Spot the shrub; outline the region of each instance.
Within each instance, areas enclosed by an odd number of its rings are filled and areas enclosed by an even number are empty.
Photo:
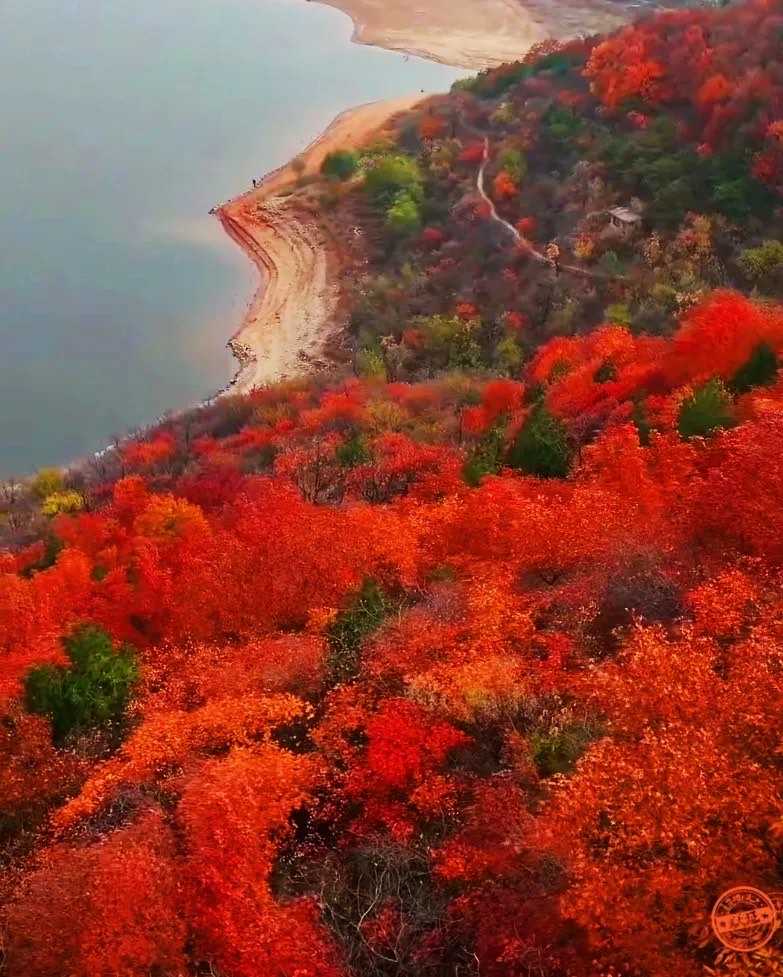
[[[774,383],[777,377],[779,366],[779,360],[773,348],[767,342],[762,342],[753,351],[747,362],[736,371],[729,384],[730,389],[737,393],[743,393],[759,386],[768,386]]]
[[[72,733],[120,722],[123,717],[129,701],[132,686],[138,675],[138,671],[134,652],[130,646],[124,646],[118,651],[114,649],[110,636],[99,627],[88,625],[78,628],[62,641],[70,666],[43,665],[30,670],[25,681],[26,705],[29,712],[50,717],[52,724],[53,741],[57,744]]]
[[[504,439],[504,426],[499,424],[492,427],[473,448],[468,455],[463,466],[462,475],[465,482],[472,487],[477,487],[484,476],[497,473],[501,470]]]
[[[543,401],[538,401],[508,453],[507,461],[510,467],[544,478],[566,478],[570,471],[573,453],[567,430],[560,420],[553,416]]]
[[[392,205],[387,212],[387,222],[394,232],[402,236],[410,235],[420,230],[422,221],[418,205],[408,192],[403,190],[396,194]]]
[[[57,468],[44,468],[39,471],[32,480],[30,487],[32,493],[42,501],[49,496],[64,491],[64,481],[62,473]]]
[[[364,641],[396,607],[395,603],[378,585],[373,579],[367,579],[357,594],[351,607],[347,610],[340,613],[331,625],[328,632],[330,651],[328,658],[328,669],[331,680],[335,683],[350,679],[358,672],[361,647]]]
[[[383,156],[374,161],[374,165],[365,172],[365,185],[368,193],[376,202],[390,204],[399,192],[406,190],[411,199],[420,201],[422,194],[421,175],[417,161],[410,157],[402,155]]]
[[[567,773],[573,770],[576,761],[583,753],[592,737],[589,731],[581,726],[576,725],[533,734],[530,739],[530,747],[531,755],[540,776],[545,778],[557,774]]]
[[[334,176],[342,180],[346,180],[353,176],[357,170],[359,165],[359,158],[356,152],[349,150],[337,150],[327,154],[322,162],[320,169],[322,174],[329,176]]]
[[[690,397],[683,401],[680,407],[678,419],[678,430],[683,438],[704,437],[709,436],[719,429],[733,426],[732,398],[729,392],[720,380],[713,379],[696,389]]]

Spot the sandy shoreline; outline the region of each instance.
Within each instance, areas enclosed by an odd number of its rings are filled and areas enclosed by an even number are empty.
[[[266,176],[257,187],[221,205],[215,212],[227,233],[259,270],[260,282],[242,322],[228,344],[240,368],[222,393],[245,390],[304,372],[317,363],[330,331],[339,297],[337,282],[337,248],[320,221],[286,194],[297,185],[297,175],[289,162]],[[442,0],[317,0],[342,11],[354,21],[353,41],[419,55],[451,65],[479,69],[522,58],[532,45],[549,37],[570,37],[612,28],[628,19],[625,10],[609,0],[561,0],[555,5],[549,0],[450,0],[446,8]],[[297,158],[304,162],[303,177],[317,174],[324,156],[333,149],[362,147],[398,113],[410,109],[425,96],[413,95],[362,105],[344,112]]]
[[[216,214],[227,233],[258,268],[261,280],[240,327],[228,343],[240,367],[226,391],[240,391],[302,373],[318,357],[329,334],[338,299],[336,249],[318,219],[285,194],[298,184],[297,174],[290,162],[267,175],[258,186],[218,207]],[[425,97],[419,94],[365,104],[341,113],[299,157],[303,164],[302,177],[317,175],[325,155],[337,148],[357,148],[368,143],[395,115],[413,107]]]
[[[526,14],[524,8],[515,0],[457,0],[444,7],[443,0],[398,0],[388,4],[378,0],[317,0],[347,14],[354,24],[352,40],[356,43],[378,46],[438,61],[442,63],[476,70],[520,59],[531,46],[547,36],[545,27]]]
[[[450,0],[446,6],[442,0],[394,0],[393,4],[378,0],[316,0],[342,11],[350,17],[354,25],[352,40],[356,43],[378,46],[427,58],[446,64],[477,70],[521,59],[532,45],[551,37],[564,38],[613,29],[628,19],[623,8],[610,0]]]

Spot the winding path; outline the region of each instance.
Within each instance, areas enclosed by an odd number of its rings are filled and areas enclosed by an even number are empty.
[[[483,144],[483,154],[482,161],[477,174],[476,185],[479,194],[488,206],[491,219],[498,223],[509,232],[516,243],[526,248],[534,259],[547,265],[554,266],[553,262],[540,252],[535,249],[531,242],[524,238],[517,228],[504,219],[500,217],[493,202],[486,192],[484,186],[484,174],[489,158],[489,138],[484,135]]]
[[[630,281],[625,276],[615,275],[595,271],[570,264],[560,264],[556,267],[554,261],[536,249],[532,243],[521,234],[519,230],[499,215],[494,203],[485,191],[484,182],[484,174],[489,158],[489,140],[487,136],[483,136],[483,152],[482,161],[477,173],[476,188],[483,201],[488,205],[490,219],[502,226],[512,237],[515,243],[523,247],[535,261],[547,265],[557,273],[564,272],[588,279],[600,281],[614,281],[625,282]]]

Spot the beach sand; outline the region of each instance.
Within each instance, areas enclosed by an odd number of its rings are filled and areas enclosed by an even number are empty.
[[[444,63],[477,70],[521,58],[530,47],[547,36],[544,27],[527,15],[516,0],[428,0],[396,0],[393,4],[380,0],[318,0],[349,14],[354,24],[353,40],[358,43],[378,46],[430,58]]]
[[[317,359],[329,334],[338,300],[336,247],[315,217],[286,195],[300,180],[291,162],[269,174],[258,187],[222,205],[216,212],[227,233],[258,268],[261,279],[242,324],[229,342],[240,367],[228,390],[244,390],[305,372],[313,359]],[[356,148],[367,144],[394,116],[415,106],[423,98],[420,94],[365,104],[341,113],[323,133],[298,157],[302,164],[301,178],[317,174],[325,155],[335,149]]]
[[[504,0],[396,0],[317,0],[342,11],[352,18],[354,26],[353,41],[415,54],[448,64],[478,70],[521,59],[534,43],[553,37],[561,39],[613,29],[629,18],[621,5],[611,0]]]

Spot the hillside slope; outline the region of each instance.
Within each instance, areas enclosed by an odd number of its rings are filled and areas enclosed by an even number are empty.
[[[781,216],[783,99],[780,41],[781,4],[751,3],[715,11],[689,10],[648,17],[610,37],[539,46],[521,64],[485,72],[411,115],[396,145],[381,146],[365,158],[365,167],[381,167],[381,179],[358,181],[340,198],[346,221],[365,225],[371,263],[365,274],[345,280],[352,298],[354,347],[383,358],[388,375],[410,380],[442,367],[442,358],[425,339],[435,316],[469,315],[476,323],[473,364],[513,375],[525,356],[552,335],[579,333],[608,321],[627,325],[636,333],[665,334],[676,317],[713,288],[729,287],[777,299],[783,294],[783,256]],[[551,244],[557,247],[558,265],[539,261]]]
[[[421,107],[360,157],[348,152],[294,192],[321,205],[332,230],[361,228],[342,290],[354,367],[228,396],[170,420],[73,470],[0,485],[5,549],[0,554],[0,800],[2,972],[13,977],[653,977],[779,973],[783,957],[778,931],[755,953],[728,952],[709,925],[715,899],[734,885],[781,891],[783,686],[783,349],[777,172],[781,4],[753,2],[724,11],[663,14],[613,36],[548,50]],[[631,229],[590,229],[631,194],[640,200]]]

